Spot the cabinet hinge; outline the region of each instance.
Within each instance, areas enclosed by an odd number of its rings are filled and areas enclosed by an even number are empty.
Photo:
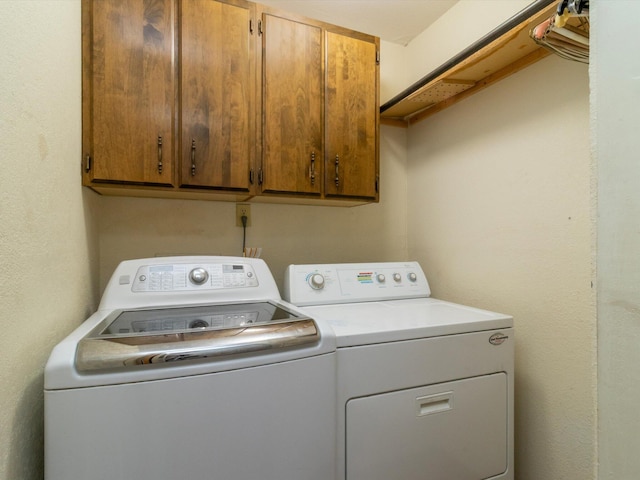
[[[379,174],[376,175],[375,184],[375,192],[378,193],[379,193]]]
[[[92,160],[89,154],[87,154],[85,158],[84,164],[84,168],[85,172],[89,172],[91,170],[92,164]]]
[[[376,64],[380,65],[380,52],[378,49],[376,52]]]

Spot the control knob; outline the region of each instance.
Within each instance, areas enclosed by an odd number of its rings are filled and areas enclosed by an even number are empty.
[[[412,282],[416,282],[417,280],[417,275],[414,273],[412,272],[408,274],[408,279]]]
[[[315,290],[319,290],[323,288],[325,284],[325,280],[323,275],[318,273],[315,273],[309,277],[308,284]]]
[[[194,329],[204,329],[210,326],[209,325],[205,320],[200,319],[196,319],[191,322],[190,321],[189,328]]]
[[[207,281],[209,277],[209,275],[206,269],[201,267],[199,267],[191,270],[189,277],[192,283],[197,285],[201,285]]]
[[[383,274],[377,274],[376,278],[379,283],[384,283],[386,279],[385,275]]]
[[[400,282],[401,280],[401,275],[398,273],[394,273],[393,276],[393,280],[396,282]]]

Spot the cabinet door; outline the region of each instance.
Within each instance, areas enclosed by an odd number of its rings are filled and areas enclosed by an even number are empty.
[[[323,113],[322,94],[322,31],[320,27],[264,13],[263,20],[263,62],[264,82],[262,191],[269,193],[294,193],[320,196],[322,189],[322,118]]]
[[[182,2],[181,19],[181,185],[245,191],[250,190],[250,175],[255,156],[255,51],[250,24],[254,10],[252,3],[237,1],[230,3],[213,0],[190,0]]]
[[[175,26],[175,3],[171,0],[144,0],[135,2],[124,0],[97,0],[83,2],[83,151],[94,160],[85,164],[85,183],[100,182],[134,183],[171,185],[173,180],[173,163],[175,115],[175,66],[173,54]]]
[[[330,196],[377,198],[378,152],[378,82],[377,45],[372,42],[329,31],[326,35],[327,64],[326,69],[326,135],[325,139],[326,161],[325,195]]]

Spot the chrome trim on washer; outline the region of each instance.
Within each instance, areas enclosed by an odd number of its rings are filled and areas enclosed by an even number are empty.
[[[78,371],[85,372],[132,367],[138,365],[161,364],[200,359],[237,356],[250,353],[254,354],[312,344],[319,341],[321,335],[313,319],[299,319],[294,321],[274,322],[265,324],[217,330],[203,330],[172,333],[111,337],[85,337],[79,342],[76,354],[76,367]]]

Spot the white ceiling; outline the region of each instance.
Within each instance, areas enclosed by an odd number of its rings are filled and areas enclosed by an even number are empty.
[[[424,30],[455,4],[459,0],[259,0],[260,3],[301,15],[377,36],[386,41],[404,45]]]

